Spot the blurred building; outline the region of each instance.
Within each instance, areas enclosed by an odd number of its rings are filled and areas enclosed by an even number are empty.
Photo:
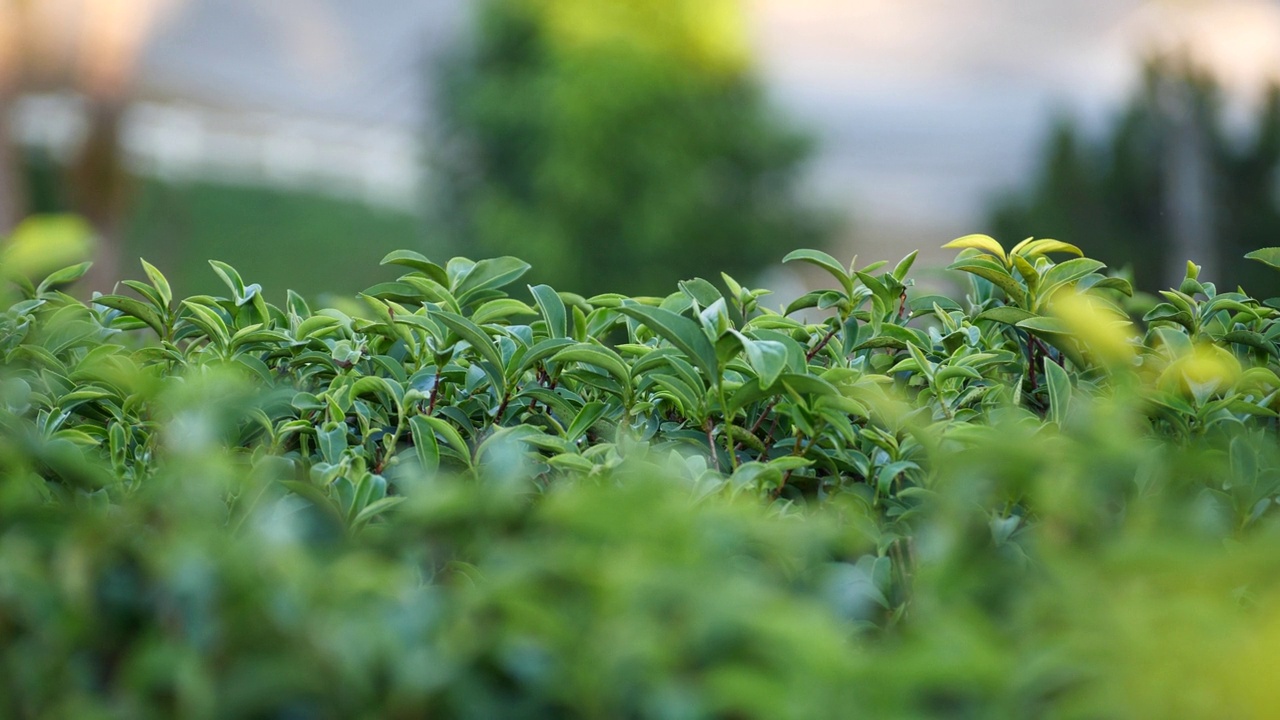
[[[850,238],[867,258],[901,254],[901,247],[933,248],[953,236],[977,230],[989,197],[1025,177],[1053,112],[1069,109],[1087,120],[1102,118],[1133,83],[1143,51],[1182,43],[1196,48],[1246,103],[1248,90],[1280,70],[1280,0],[1141,1],[1137,0],[1029,0],[1013,3],[990,0],[753,0],[754,30],[762,72],[779,103],[815,132],[822,145],[811,175],[812,192],[853,219]],[[304,187],[407,209],[417,204],[422,176],[420,142],[431,115],[427,65],[462,35],[469,0],[170,0],[147,28],[121,133],[127,164],[144,174]],[[23,143],[66,154],[86,132],[84,101],[79,94],[55,87],[37,88],[15,103],[13,129]]]

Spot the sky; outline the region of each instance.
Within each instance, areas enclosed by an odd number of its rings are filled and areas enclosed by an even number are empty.
[[[1069,113],[1096,127],[1108,117],[1135,82],[1140,57],[1151,49],[1187,46],[1220,74],[1244,107],[1264,79],[1280,76],[1280,0],[750,0],[750,28],[762,77],[781,110],[815,135],[820,147],[808,181],[814,196],[852,218],[851,233],[861,242],[930,245],[940,237],[978,231],[991,197],[1016,186],[1033,171],[1037,148],[1056,114]],[[141,61],[141,84],[150,94],[184,96],[219,107],[241,107],[416,132],[429,114],[423,67],[459,36],[469,3],[463,0],[191,0],[169,12]]]
[[[764,74],[780,103],[816,131],[825,149],[816,162],[813,184],[818,193],[847,208],[866,236],[881,231],[915,236],[979,231],[986,206],[995,194],[1015,187],[1034,170],[1039,145],[1056,115],[1069,114],[1096,128],[1111,115],[1136,82],[1140,57],[1153,50],[1186,45],[1216,69],[1244,106],[1266,79],[1280,77],[1280,3],[1269,0],[1194,2],[1139,2],[1135,0],[895,0],[891,2],[860,2],[856,0],[760,0],[754,20]]]

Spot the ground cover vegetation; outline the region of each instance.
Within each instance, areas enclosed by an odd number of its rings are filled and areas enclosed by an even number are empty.
[[[212,262],[221,293],[178,298],[163,273],[148,263],[116,293],[84,301],[69,294],[86,263],[27,279],[38,258],[12,242],[2,255],[10,284],[0,327],[0,713],[9,717],[647,717],[1265,717],[1280,701],[1268,662],[1280,637],[1277,416],[1278,299],[1260,300],[1198,280],[1198,267],[1133,317],[1130,284],[1064,241],[1030,240],[1009,247],[977,234],[950,242],[967,289],[953,297],[922,293],[910,281],[914,253],[895,265],[845,263],[819,251],[795,251],[784,259],[826,270],[831,285],[782,307],[730,277],[684,280],[667,297],[583,296],[520,283],[530,266],[514,257],[436,262],[409,250],[386,255],[387,280],[365,290],[356,308],[317,307],[291,291],[279,305],[229,265]],[[1280,249],[1251,253],[1266,265],[1280,265]]]

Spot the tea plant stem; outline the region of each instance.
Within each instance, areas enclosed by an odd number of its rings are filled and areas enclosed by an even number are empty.
[[[436,380],[432,387],[429,399],[427,414],[429,416],[434,416],[440,385],[440,379],[439,367],[437,366]]]
[[[799,457],[803,455],[803,451],[807,449],[803,445],[805,438],[804,434],[797,430],[796,440],[795,445],[791,454],[793,456]],[[790,469],[784,473],[781,481],[778,486],[771,494],[773,499],[780,497],[781,493],[788,483],[791,476],[794,471]],[[811,447],[814,441],[810,441],[809,446]]]
[[[705,424],[705,430],[710,451],[710,458],[714,466],[718,469],[720,465],[713,431],[714,425],[709,417]]]
[[[507,408],[511,398],[510,389],[504,393],[503,398],[494,416],[493,421],[495,425],[500,424],[501,419]]]
[[[820,353],[839,331],[840,327],[838,326],[833,328],[810,350],[806,354],[806,361],[811,361]]]
[[[729,456],[731,470],[737,471],[738,463],[735,448],[736,444],[733,439],[731,434],[728,429],[728,425],[732,424],[733,420],[727,412],[728,404],[723,384],[721,383],[719,389],[719,393],[722,412],[724,413],[723,420],[725,427],[724,438],[726,445],[726,449]]]
[[[548,378],[544,367],[539,364],[537,375],[537,383],[546,383]],[[539,406],[538,401],[535,397],[531,402],[529,408],[531,412],[536,412]]]
[[[760,455],[759,460],[764,461],[768,454],[768,451],[772,448],[774,441],[774,434],[778,426],[779,418],[775,413],[764,443],[766,450]]]
[[[902,594],[902,605],[908,605],[910,598],[911,578],[912,574],[910,569],[911,555],[909,546],[905,550],[903,545],[910,541],[906,538],[900,538],[892,543],[889,547],[889,554],[900,578],[899,589]]]
[[[772,410],[779,400],[775,398],[768,403],[757,418],[752,425],[747,431],[749,435],[754,435],[766,418],[770,416]],[[742,447],[739,445],[734,447],[736,449]]]

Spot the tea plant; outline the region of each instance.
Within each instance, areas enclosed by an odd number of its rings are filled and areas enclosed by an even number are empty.
[[[1136,319],[1129,284],[1063,241],[1029,240],[1010,248],[976,234],[951,242],[968,289],[956,298],[917,291],[910,276],[915,257],[860,267],[808,249],[783,259],[821,267],[833,283],[774,310],[767,294],[728,277],[686,280],[668,297],[582,296],[518,283],[530,267],[514,257],[437,263],[413,251],[392,252],[382,262],[399,273],[340,307],[316,308],[292,291],[279,306],[227,264],[210,263],[227,293],[178,298],[161,271],[147,262],[123,292],[80,301],[63,291],[88,269],[83,262],[33,282],[18,274],[1,320],[0,619],[10,714],[381,716],[822,716],[832,706],[863,702],[884,716],[1025,714],[1104,703],[1114,684],[1076,676],[1107,649],[1059,630],[1086,622],[1052,588],[1054,576],[1105,588],[1125,556],[1177,536],[1189,559],[1215,557],[1225,589],[1201,599],[1233,624],[1221,597],[1271,598],[1266,547],[1277,526],[1277,302],[1219,290],[1190,263],[1182,285]],[[1044,663],[1022,680],[998,681],[1032,654]],[[899,684],[873,679],[886,660],[908,668]],[[930,664],[949,652],[970,660],[945,673]],[[1225,540],[1242,549],[1229,559],[1209,554]],[[1017,642],[1002,641],[1000,627],[1018,628]]]

